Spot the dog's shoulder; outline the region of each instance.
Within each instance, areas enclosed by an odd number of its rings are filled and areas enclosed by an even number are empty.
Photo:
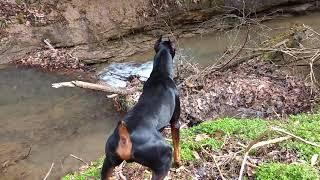
[[[156,76],[150,76],[150,78],[145,82],[144,87],[155,86],[163,86],[172,88],[176,89],[176,87],[175,83],[170,77],[166,77],[158,76],[154,75]]]

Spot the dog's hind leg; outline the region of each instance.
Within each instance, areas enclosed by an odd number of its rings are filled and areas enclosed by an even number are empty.
[[[180,124],[179,120],[180,114],[180,101],[178,96],[176,94],[176,98],[175,109],[173,115],[170,121],[171,131],[173,143],[174,151],[174,164],[175,166],[179,166],[181,165],[180,152]]]

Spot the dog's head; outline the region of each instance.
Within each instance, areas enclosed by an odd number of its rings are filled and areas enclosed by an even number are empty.
[[[169,50],[172,57],[172,59],[173,59],[175,55],[175,50],[176,52],[175,47],[174,49],[171,41],[169,38],[167,41],[162,41],[162,36],[160,36],[160,37],[156,42],[154,46],[154,49],[156,53],[161,49],[164,48],[170,49]]]

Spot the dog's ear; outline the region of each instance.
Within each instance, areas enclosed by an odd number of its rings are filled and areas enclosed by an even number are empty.
[[[155,41],[154,49],[157,53],[159,46],[160,42],[161,44],[162,38],[162,34],[156,42]]]
[[[120,158],[124,160],[129,160],[131,156],[132,144],[130,137],[130,135],[124,121],[120,121],[117,126],[118,128],[119,140],[118,145],[116,151]]]

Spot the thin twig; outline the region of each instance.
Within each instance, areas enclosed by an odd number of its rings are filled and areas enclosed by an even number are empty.
[[[283,129],[276,127],[271,127],[271,130],[284,134],[291,136],[307,144],[320,148],[320,145],[313,142],[308,141],[298,136],[286,131]]]
[[[234,54],[227,62],[223,64],[220,68],[222,70],[233,60],[238,56],[245,46],[246,45],[249,38],[249,28],[248,28],[246,33],[246,37],[244,42],[240,48],[237,52],[237,53]]]
[[[242,180],[243,175],[245,167],[248,157],[249,151],[247,151],[244,156],[241,166],[240,172],[238,180]]]
[[[217,163],[215,156],[208,152],[205,148],[201,146],[201,149],[208,155],[213,159],[214,163],[217,168],[221,178],[224,180],[225,180],[225,179],[219,166]]]
[[[215,155],[212,156],[215,166],[217,167],[217,168],[219,172],[220,176],[222,179],[222,180],[226,180],[225,179],[219,166],[216,160]]]
[[[303,23],[304,28],[306,28],[311,31],[315,34],[319,36],[320,36],[320,33],[319,33],[314,30],[309,26],[307,26],[304,24]]]
[[[25,159],[30,155],[32,147],[31,149],[31,145],[28,150],[27,154],[26,154],[20,159]]]
[[[72,154],[70,154],[70,156],[82,162],[88,166],[90,165],[82,159]]]
[[[50,48],[48,49],[55,50],[56,50],[51,44],[48,39],[44,39],[43,42]]]
[[[49,176],[54,166],[54,161],[51,165],[51,166],[49,170],[43,180],[46,180]]]
[[[251,150],[254,149],[267,145],[272,144],[274,144],[285,141],[292,138],[291,136],[283,136],[285,137],[281,137],[265,141],[262,141],[255,144],[251,147]]]

